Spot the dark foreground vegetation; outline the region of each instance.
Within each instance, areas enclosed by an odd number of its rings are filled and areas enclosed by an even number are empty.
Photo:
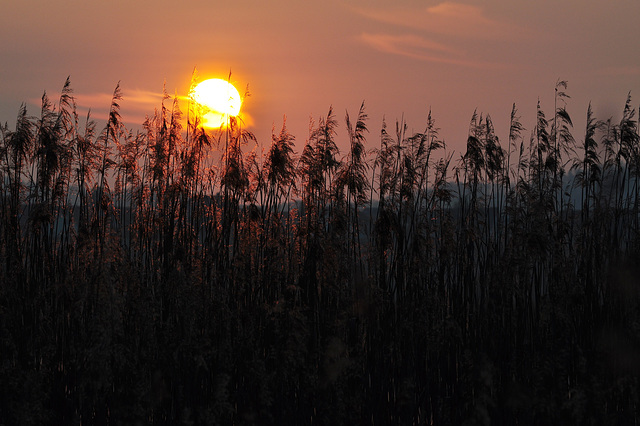
[[[364,106],[341,125],[332,110],[313,125],[302,153],[294,153],[294,138],[283,125],[263,150],[235,118],[223,132],[203,131],[193,104],[183,113],[168,97],[137,134],[123,128],[119,114],[120,92],[116,89],[106,125],[100,130],[90,117],[78,118],[68,81],[55,104],[43,96],[41,112],[32,118],[23,107],[14,126],[0,128],[0,424],[522,424],[638,424],[640,362],[640,144],[634,106],[628,98],[619,121],[599,121],[588,108],[586,129],[574,129],[565,107],[564,81],[556,85],[556,103],[548,117],[539,104],[535,128],[524,130],[514,104],[509,134],[498,140],[489,115],[472,114],[465,154],[448,153],[429,114],[422,133],[410,134],[402,121],[370,135]]]

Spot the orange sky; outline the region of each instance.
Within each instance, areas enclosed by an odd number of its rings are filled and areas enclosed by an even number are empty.
[[[353,116],[364,99],[369,117],[369,147],[377,146],[383,115],[390,124],[404,115],[410,129],[422,131],[429,107],[449,148],[463,152],[469,120],[474,110],[492,115],[499,137],[505,141],[511,104],[516,101],[525,128],[532,129],[538,97],[547,115],[552,114],[554,86],[558,78],[569,81],[568,92],[572,97],[567,108],[574,118],[576,140],[581,140],[588,101],[592,101],[599,119],[619,114],[630,90],[636,105],[640,104],[640,2],[636,0],[540,0],[533,2],[506,0],[469,1],[367,0],[309,2],[284,0],[219,2],[208,0],[113,0],[106,3],[82,0],[22,0],[3,5],[0,15],[0,121],[13,125],[20,102],[27,101],[30,114],[37,114],[41,92],[57,93],[69,74],[79,104],[99,113],[105,110],[118,80],[124,92],[123,116],[133,127],[158,106],[164,80],[169,93],[186,94],[194,66],[202,77],[226,77],[231,69],[231,79],[242,94],[248,84],[251,95],[244,108],[251,121],[251,127],[261,143],[269,144],[272,125],[279,129],[284,114],[300,151],[307,137],[310,117],[319,118],[332,104],[341,122],[347,109]],[[345,139],[343,126],[337,137]]]

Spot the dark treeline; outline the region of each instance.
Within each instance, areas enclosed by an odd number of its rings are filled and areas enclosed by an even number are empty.
[[[332,109],[312,125],[302,153],[294,152],[294,138],[283,124],[264,150],[236,118],[223,131],[204,130],[193,102],[183,111],[168,96],[137,133],[123,127],[119,113],[120,89],[115,89],[107,122],[101,129],[90,116],[79,118],[68,80],[55,103],[43,95],[40,113],[30,117],[23,105],[14,127],[0,127],[0,424],[599,424],[638,424],[640,337],[640,143],[635,109],[627,98],[620,121],[597,119],[588,107],[585,129],[574,129],[566,108],[566,84],[559,81],[551,115],[538,106],[534,129],[524,129],[514,104],[508,135],[496,136],[490,115],[472,114],[465,154],[448,152],[430,113],[421,133],[409,134],[405,122],[383,123],[379,135],[370,134],[365,108],[340,120]]]

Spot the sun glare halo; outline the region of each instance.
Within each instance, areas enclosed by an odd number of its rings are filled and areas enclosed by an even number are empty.
[[[218,128],[224,126],[229,116],[238,116],[242,104],[242,100],[238,91],[233,85],[225,80],[215,78],[202,81],[194,88],[194,100],[201,108],[203,126],[210,128]]]

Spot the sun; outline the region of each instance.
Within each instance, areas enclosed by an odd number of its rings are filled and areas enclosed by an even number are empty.
[[[239,92],[233,85],[225,80],[216,78],[202,81],[194,88],[194,100],[201,108],[200,112],[202,116],[202,126],[208,128],[220,128],[226,126],[228,117],[234,117],[239,115],[242,102]]]

